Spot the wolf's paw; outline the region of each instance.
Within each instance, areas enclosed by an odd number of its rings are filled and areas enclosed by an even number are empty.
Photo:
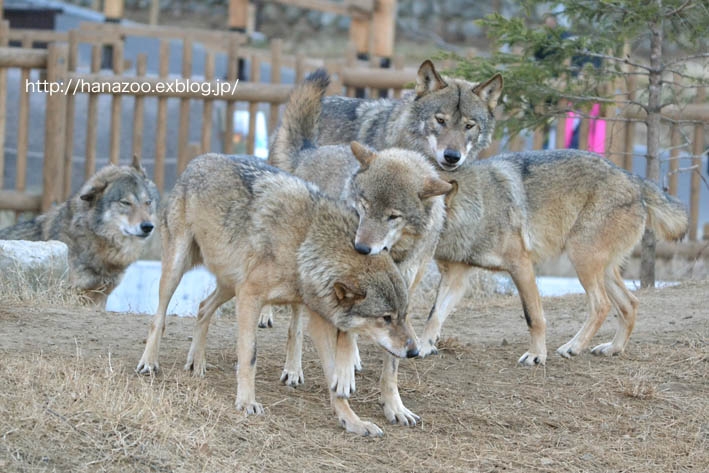
[[[559,355],[565,358],[570,358],[574,356],[578,355],[582,352],[582,348],[578,346],[575,342],[570,341],[560,347],[556,350]]]
[[[355,364],[346,363],[344,366],[336,366],[334,379],[330,386],[331,391],[335,392],[338,398],[348,398],[356,391],[355,374]]]
[[[261,328],[273,328],[273,310],[270,308],[267,309],[262,311],[259,318],[258,327]]]
[[[237,401],[236,406],[237,411],[244,411],[248,415],[259,415],[265,413],[262,404],[254,401],[249,402],[245,402]]]
[[[360,355],[359,350],[357,346],[355,346],[354,368],[355,372],[361,372],[362,370],[362,364]]]
[[[184,366],[184,371],[191,371],[194,377],[205,377],[207,369],[207,365],[206,361],[204,357],[199,357],[193,360],[192,356],[188,356],[187,362]]]
[[[373,423],[365,421],[358,419],[354,421],[348,421],[342,418],[340,420],[340,424],[347,432],[354,433],[361,436],[368,437],[370,436],[375,437],[383,437],[383,432],[378,426]]]
[[[136,370],[139,374],[148,375],[153,375],[159,371],[159,364],[157,360],[150,361],[146,355],[144,354],[136,368]]]
[[[420,419],[420,417],[405,407],[399,398],[398,402],[394,401],[386,402],[387,401],[381,402],[384,411],[384,415],[391,424],[398,424],[404,426],[415,426]]]
[[[612,342],[607,342],[609,343],[604,343],[599,345],[595,347],[591,350],[592,354],[602,356],[611,356],[616,355],[622,352],[623,350],[614,346]]]
[[[281,375],[280,380],[284,385],[295,388],[299,385],[304,384],[304,375],[302,369],[291,370],[284,368]]]
[[[426,341],[422,342],[421,346],[419,350],[419,354],[418,357],[423,358],[430,355],[436,355],[439,353],[437,347],[436,349],[435,343],[433,339],[427,339]]]
[[[539,353],[539,354],[527,351],[518,361],[519,364],[526,366],[545,365],[547,356],[546,353]]]

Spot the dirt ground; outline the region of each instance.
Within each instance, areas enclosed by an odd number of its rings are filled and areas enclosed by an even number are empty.
[[[528,336],[518,299],[512,295],[466,300],[445,324],[440,356],[401,362],[400,389],[405,405],[422,417],[415,428],[388,425],[377,402],[381,350],[366,342],[360,344],[365,371],[358,378],[352,407],[364,419],[374,421],[386,431],[383,439],[359,438],[342,431],[330,409],[322,372],[313,347],[306,339],[304,358],[305,385],[293,390],[278,383],[283,361],[287,319],[277,316],[275,328],[258,331],[259,350],[257,396],[267,410],[263,416],[245,418],[235,410],[235,319],[227,315],[214,319],[209,338],[208,359],[213,365],[203,380],[182,371],[194,319],[170,317],[161,350],[162,373],[152,379],[133,372],[143,350],[150,317],[102,312],[83,308],[52,308],[0,302],[0,397],[0,471],[466,471],[619,471],[634,472],[707,471],[709,452],[709,280],[686,282],[677,287],[637,292],[641,303],[637,325],[625,354],[610,359],[584,354],[572,360],[561,359],[553,350],[573,336],[587,314],[584,295],[544,298],[550,355],[546,367],[521,368],[515,362],[526,349]],[[615,320],[607,320],[594,342],[606,341],[612,336]],[[426,307],[420,302],[414,309],[416,329],[421,328]]]

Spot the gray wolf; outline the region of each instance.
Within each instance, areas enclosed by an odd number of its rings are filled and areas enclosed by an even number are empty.
[[[186,367],[203,376],[206,368],[205,345],[210,318],[220,305],[235,296],[239,330],[236,408],[250,414],[263,413],[263,407],[255,400],[256,326],[261,307],[268,304],[300,304],[309,314],[312,337],[320,355],[327,381],[333,376],[337,331],[353,332],[373,339],[388,352],[397,357],[412,357],[418,354],[417,341],[407,319],[408,296],[403,278],[388,254],[365,256],[355,252],[351,243],[356,230],[357,218],[353,210],[323,195],[314,187],[253,157],[230,158],[215,154],[207,154],[193,160],[179,178],[160,215],[163,252],[158,310],[151,325],[145,350],[137,368],[139,372],[150,373],[158,369],[158,350],[164,329],[167,305],[184,272],[195,265],[204,264],[217,278],[217,289],[201,303]],[[381,435],[381,430],[374,424],[360,420],[344,400],[331,393],[331,402],[342,425],[349,431],[365,435]]]
[[[100,170],[86,182],[78,193],[67,201],[34,219],[0,230],[0,239],[11,240],[31,240],[35,241],[58,240],[68,245],[69,279],[71,286],[77,288],[96,304],[103,305],[107,297],[119,283],[127,266],[138,259],[154,232],[159,196],[157,189],[134,156],[132,165],[119,167],[111,165]]]
[[[649,226],[662,239],[680,239],[687,230],[687,212],[679,201],[664,193],[653,183],[622,170],[600,156],[590,152],[571,150],[550,151],[509,153],[475,163],[446,177],[456,180],[457,192],[448,199],[447,223],[440,238],[435,257],[442,275],[435,304],[431,311],[422,336],[421,357],[433,353],[444,320],[465,294],[467,272],[473,267],[509,272],[519,292],[524,315],[531,334],[530,348],[518,361],[525,365],[545,364],[547,354],[545,340],[545,320],[535,279],[533,264],[566,252],[588,297],[591,313],[576,335],[556,351],[567,358],[584,351],[611,309],[616,309],[618,325],[613,341],[596,346],[591,352],[600,355],[613,355],[623,352],[636,321],[638,300],[625,286],[621,278],[619,268]]]
[[[359,220],[354,240],[354,249],[364,255],[375,255],[387,250],[401,271],[410,294],[422,276],[434,253],[445,218],[445,207],[443,196],[452,189],[452,185],[439,178],[435,168],[418,152],[396,148],[384,149],[376,152],[356,142],[346,145],[317,146],[318,131],[322,124],[320,119],[322,99],[328,86],[329,79],[325,71],[319,69],[292,91],[283,116],[282,122],[269,154],[270,163],[316,185],[325,194],[343,201],[356,210]],[[382,376],[382,403],[388,419],[405,425],[415,424],[417,416],[404,407],[401,402],[395,380],[398,361],[389,355]],[[355,387],[354,368],[359,362],[354,340],[343,340],[351,334],[345,333],[340,339],[338,354],[355,353],[354,360],[337,359],[337,381],[333,386],[339,397],[348,397]],[[300,341],[289,337],[286,364],[281,380],[292,386],[300,384],[303,378],[300,363]],[[298,337],[298,312],[294,311],[295,315],[291,320],[291,333]]]
[[[420,65],[414,93],[408,93],[400,100],[389,99],[371,100],[342,97],[328,97],[324,99],[321,122],[318,136],[320,145],[340,144],[357,141],[379,150],[396,147],[422,152],[443,170],[451,171],[475,160],[480,152],[490,145],[495,126],[494,111],[504,86],[501,74],[496,74],[483,83],[475,84],[462,80],[439,75],[431,61],[427,60]]]

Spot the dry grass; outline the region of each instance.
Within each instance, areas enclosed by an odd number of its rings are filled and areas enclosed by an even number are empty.
[[[28,304],[36,306],[63,307],[67,308],[89,304],[90,299],[70,287],[65,277],[55,274],[51,271],[34,271],[30,272],[16,269],[11,271],[0,273],[0,304]]]
[[[361,344],[364,367],[352,405],[363,418],[377,422],[386,431],[383,440],[363,439],[344,433],[330,412],[320,366],[309,342],[304,353],[305,386],[294,390],[278,384],[288,320],[277,317],[275,329],[259,330],[258,397],[267,409],[264,416],[245,418],[234,410],[235,388],[234,321],[232,317],[216,318],[209,336],[208,357],[212,366],[205,379],[196,379],[182,371],[193,320],[170,318],[161,353],[163,372],[153,379],[134,374],[150,318],[88,310],[35,309],[17,305],[0,307],[0,350],[4,362],[0,366],[0,471],[489,471],[631,471],[704,471],[709,461],[709,326],[704,305],[709,281],[640,294],[642,313],[627,353],[610,359],[583,355],[569,362],[551,354],[546,367],[523,369],[514,364],[528,342],[516,297],[469,298],[451,319],[440,346],[442,355],[401,363],[400,388],[405,405],[423,417],[415,429],[386,425],[377,403],[380,350],[367,343]],[[549,349],[568,339],[567,316],[578,327],[582,296],[544,299],[549,326]]]

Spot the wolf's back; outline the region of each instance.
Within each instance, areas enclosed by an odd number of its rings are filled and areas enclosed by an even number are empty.
[[[298,152],[304,148],[316,146],[320,116],[322,108],[321,102],[329,83],[329,77],[326,71],[322,69],[318,69],[309,75],[302,84],[297,85],[292,91],[283,116],[281,125],[269,154],[269,164],[292,173],[297,166],[296,157]]]
[[[663,192],[653,183],[643,179],[642,187],[643,199],[647,208],[649,218],[647,224],[655,233],[659,237],[666,240],[676,240],[682,238],[687,231],[688,227],[688,215],[685,207],[679,200]]]
[[[0,230],[0,240],[19,240],[40,241],[44,240],[42,228],[42,221],[38,218],[34,218],[34,219],[17,224]]]

